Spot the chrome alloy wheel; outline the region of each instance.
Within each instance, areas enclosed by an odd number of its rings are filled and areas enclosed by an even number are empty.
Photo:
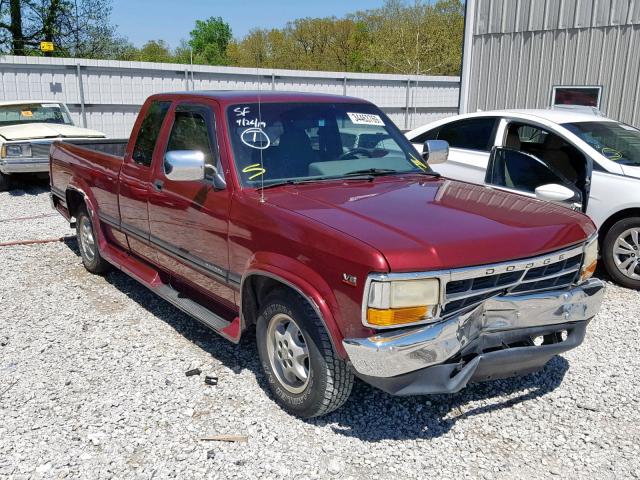
[[[267,350],[271,366],[281,385],[290,392],[296,394],[303,392],[309,381],[309,352],[306,340],[301,330],[296,323],[288,314],[278,313],[272,318],[268,328],[267,337]]]
[[[91,222],[88,216],[84,215],[81,219],[79,231],[80,235],[80,245],[83,254],[88,261],[91,262],[93,261],[96,255],[96,245],[92,227]]]
[[[616,239],[613,250],[613,256],[615,264],[622,274],[635,280],[640,280],[640,228],[632,228],[625,231]]]

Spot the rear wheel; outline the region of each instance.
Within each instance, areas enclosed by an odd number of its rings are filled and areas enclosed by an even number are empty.
[[[104,273],[110,269],[110,264],[102,258],[99,252],[97,242],[97,237],[89,214],[83,205],[76,216],[76,220],[77,240],[83,264],[89,272],[97,274]]]
[[[616,283],[629,288],[640,289],[640,217],[630,217],[618,221],[612,226],[606,234],[602,246],[602,250],[603,262],[607,271]]]
[[[261,363],[271,390],[279,404],[292,414],[305,418],[323,415],[340,407],[349,397],[353,383],[353,375],[346,363],[337,356],[331,344],[328,333],[315,311],[301,296],[285,290],[279,290],[269,294],[262,306],[256,327],[256,339]]]
[[[11,177],[8,175],[0,172],[0,191],[6,191],[10,189],[11,185]]]

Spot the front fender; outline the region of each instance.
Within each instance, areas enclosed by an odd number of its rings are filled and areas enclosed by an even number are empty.
[[[344,337],[339,327],[341,319],[339,308],[333,291],[322,277],[306,265],[292,258],[279,254],[267,252],[261,252],[255,254],[250,260],[242,279],[241,293],[245,280],[255,275],[264,275],[279,281],[295,290],[308,300],[320,318],[329,334],[334,349],[342,359],[347,359],[347,354],[341,342]],[[242,300],[239,305],[242,307]]]

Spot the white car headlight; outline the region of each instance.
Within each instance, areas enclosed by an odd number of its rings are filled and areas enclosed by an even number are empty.
[[[581,282],[586,280],[593,276],[597,266],[598,254],[598,238],[595,234],[588,242],[585,247],[583,257],[583,261],[581,269],[580,278]]]
[[[371,281],[368,293],[365,324],[375,328],[388,328],[428,321],[435,316],[440,299],[440,283],[438,279],[414,279],[416,280]]]
[[[5,157],[31,157],[32,155],[31,144],[9,144],[5,145],[4,152],[3,151]]]

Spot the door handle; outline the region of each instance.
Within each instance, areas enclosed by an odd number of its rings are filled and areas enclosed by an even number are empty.
[[[153,181],[153,185],[154,189],[158,191],[162,191],[164,184],[165,183],[161,180],[157,179]]]

